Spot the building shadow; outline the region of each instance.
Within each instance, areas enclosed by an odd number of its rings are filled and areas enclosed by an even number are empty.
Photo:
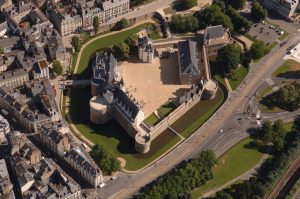
[[[162,58],[161,57],[160,62],[161,80],[164,85],[180,85],[179,71],[179,67],[177,61],[177,54],[175,51],[168,56],[168,58]]]

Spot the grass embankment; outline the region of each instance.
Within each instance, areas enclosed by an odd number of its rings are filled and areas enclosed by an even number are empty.
[[[232,77],[228,78],[230,85],[230,87],[233,89],[231,90],[235,90],[241,83],[246,77],[248,73],[248,69],[243,66],[240,66],[240,67],[236,69],[235,73],[235,77]]]
[[[191,109],[184,114],[184,115],[171,125],[171,127],[184,137],[186,138],[190,136],[192,134],[206,122],[217,110],[223,103],[225,99],[224,92],[220,89],[219,88],[216,97],[212,100],[202,100]]]
[[[291,60],[287,60],[271,75],[274,77],[279,77],[289,72],[293,72],[298,71],[300,70],[300,63],[294,60],[293,60],[289,59]]]
[[[107,36],[102,37],[98,39],[97,39],[85,47],[85,48],[81,55],[79,62],[79,66],[77,71],[75,72],[78,74],[82,74],[87,69],[90,59],[90,58],[96,51],[107,48],[111,47],[115,44],[121,42],[125,40],[130,36],[134,34],[147,27],[149,28],[153,27],[154,23],[146,23],[136,27],[120,32]]]
[[[191,194],[193,198],[199,198],[203,194],[213,189],[221,186],[237,177],[246,172],[256,165],[261,159],[264,154],[257,149],[249,147],[249,143],[254,140],[251,138],[247,138],[236,145],[219,158],[219,162],[214,169],[213,174],[214,172],[214,178],[203,186],[193,190]]]
[[[145,166],[160,156],[177,143],[181,139],[177,135],[172,132],[166,131],[153,140],[151,144],[151,148],[149,152],[145,154],[140,154],[136,153],[134,146],[135,146],[134,141],[124,129],[114,120],[107,123],[103,125],[96,125],[91,122],[89,118],[89,109],[90,89],[72,89],[71,92],[70,110],[69,114],[75,126],[82,134],[84,136],[91,141],[96,144],[97,143],[101,145],[109,148],[116,157],[121,157],[126,160],[126,164],[125,169],[130,170],[137,170]],[[79,109],[78,107],[82,107]]]

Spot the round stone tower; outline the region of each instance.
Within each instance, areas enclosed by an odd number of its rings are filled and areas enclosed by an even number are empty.
[[[98,96],[95,96],[91,98],[90,103],[90,119],[93,123],[98,124],[103,124],[110,120],[110,113],[109,106],[106,100],[102,97]]]
[[[147,153],[150,149],[150,143],[151,145],[150,137],[144,136],[143,137],[140,133],[136,134],[135,139],[135,148],[138,153]]]

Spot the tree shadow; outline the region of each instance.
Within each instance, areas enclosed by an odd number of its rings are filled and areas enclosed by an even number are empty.
[[[170,55],[165,59],[160,59],[160,65],[161,79],[164,85],[180,85],[179,70],[179,68],[177,58],[177,53],[170,53]]]
[[[300,77],[300,70],[296,70],[298,71],[286,71],[288,72],[278,74],[277,77],[289,79],[299,79]]]

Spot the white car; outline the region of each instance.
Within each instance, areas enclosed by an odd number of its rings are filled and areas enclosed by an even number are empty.
[[[102,183],[98,186],[101,188],[102,188],[107,184],[103,183]]]

